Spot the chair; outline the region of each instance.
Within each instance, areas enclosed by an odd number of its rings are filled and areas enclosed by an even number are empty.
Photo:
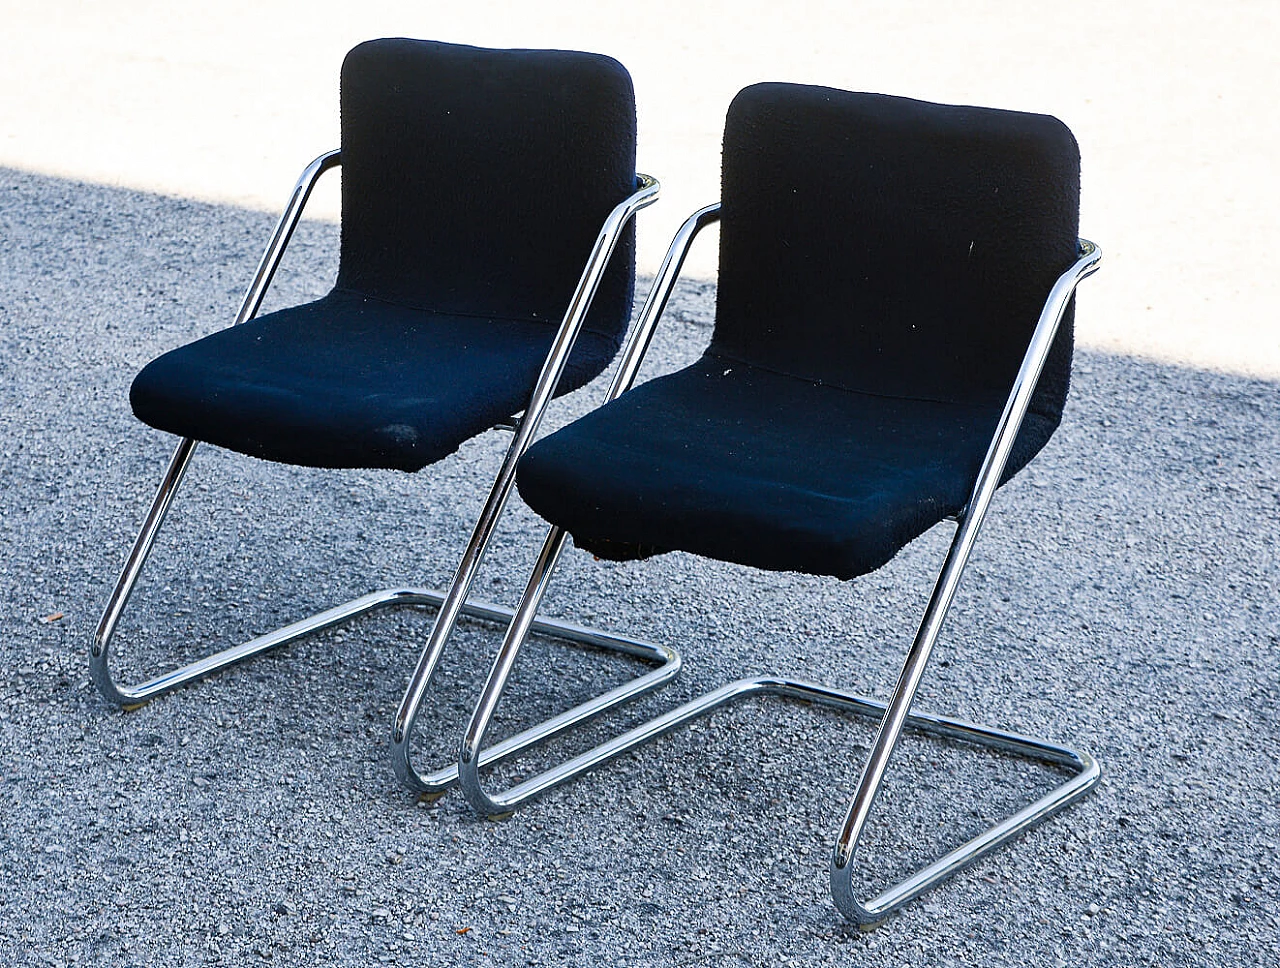
[[[1074,288],[1098,267],[1099,250],[1077,236],[1080,157],[1070,131],[1050,117],[787,84],[762,84],[742,90],[729,109],[724,140],[722,202],[694,213],[676,236],[626,349],[610,402],[535,444],[521,462],[517,484],[526,503],[553,524],[461,745],[460,785],[477,811],[496,816],[690,720],[746,696],[778,695],[874,717],[880,722],[877,738],[838,836],[829,872],[835,904],[848,919],[869,928],[936,883],[1083,795],[1100,777],[1095,760],[1066,746],[911,709],[912,701],[995,490],[1041,450],[1060,421],[1070,374]],[[568,533],[581,548],[603,558],[630,559],[676,550],[761,568],[852,578],[879,568],[911,540],[947,517],[958,522],[955,535],[889,703],[801,680],[769,674],[735,681],[499,793],[486,789],[479,751]],[[866,902],[853,885],[854,853],[890,758],[904,726],[1068,767],[1071,777],[1057,789]],[[717,218],[721,224],[716,320],[710,347],[696,364],[628,391],[694,235]]]
[[[320,156],[304,171],[277,226],[232,327],[160,356],[141,371],[131,387],[131,405],[142,422],[182,438],[92,640],[91,677],[106,698],[129,709],[219,669],[382,607],[441,605],[417,678],[425,685],[460,613],[505,622],[512,611],[466,597],[512,485],[515,463],[532,438],[550,399],[595,378],[615,355],[630,319],[634,281],[634,214],[657,198],[657,182],[635,172],[635,106],[630,77],[612,58],[581,52],[485,49],[408,39],[383,39],[358,45],[346,56],[341,75],[341,149]],[[111,637],[199,441],[272,461],[326,468],[390,468],[413,472],[443,458],[484,429],[506,425],[514,435],[449,593],[408,586],[376,591],[133,686],[115,684],[109,666]],[[318,301],[254,318],[317,178],[340,163],[343,169],[339,271],[333,291]],[[592,640],[666,664],[670,652],[623,639]],[[582,629],[549,622],[548,634],[581,641]],[[435,778],[435,790],[453,779],[453,766]]]

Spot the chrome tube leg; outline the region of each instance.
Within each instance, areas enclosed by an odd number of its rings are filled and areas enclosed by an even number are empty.
[[[565,535],[561,528],[551,527],[513,622],[509,627],[461,745],[458,770],[463,790],[479,812],[499,814],[526,798],[516,796],[508,803],[491,800],[481,787],[478,770],[490,761],[481,746],[521,647],[530,629],[536,626],[536,612],[563,547]],[[632,386],[692,242],[702,230],[719,219],[718,203],[700,208],[683,223],[669,247],[621,355],[620,363],[606,394],[606,403],[615,399]],[[529,733],[553,727],[560,732],[669,681],[679,673],[680,657],[672,650],[670,659],[660,669],[555,718]],[[397,750],[397,765],[402,761]]]
[[[539,579],[535,598],[528,591],[516,611],[490,606],[482,617],[500,617],[507,629],[500,655],[501,673],[492,671],[480,704],[488,709],[480,732],[485,733],[520,648],[531,631],[563,641],[614,651],[658,664],[656,668],[564,712],[485,749],[480,748],[483,736],[476,742],[470,762],[472,772],[528,750],[615,707],[666,684],[677,676],[683,663],[677,650],[552,619],[537,619],[536,613],[567,536],[559,529],[551,529],[534,570]],[[442,600],[442,609],[397,715],[393,744],[394,759],[400,779],[426,799],[435,799],[459,779],[460,763],[423,775],[413,765],[409,745],[420,706],[453,627],[442,618],[451,596],[457,599],[453,617],[478,611],[476,603],[465,600],[470,580],[457,580]]]
[[[639,189],[611,211],[599,232],[534,387],[523,418],[519,422],[431,632],[422,651],[392,725],[391,748],[393,770],[409,789],[430,796],[439,795],[452,781],[451,773],[425,777],[412,764],[411,744],[421,704],[461,612],[514,483],[517,464],[535,436],[545,411],[555,392],[600,281],[626,224],[643,208],[657,200],[658,182],[641,174]]]
[[[135,708],[153,697],[145,691],[118,687],[113,680],[109,669],[110,645],[117,625],[135,586],[197,446],[197,442],[189,437],[180,442],[173,455],[146,517],[94,634],[90,651],[90,677],[105,698],[126,708]]]
[[[522,450],[517,448],[518,439],[512,442],[496,481],[488,497],[410,680],[393,722],[391,745],[393,767],[400,780],[413,791],[429,797],[441,794],[456,780],[456,771],[433,777],[423,776],[412,763],[411,743],[421,704],[471,589],[489,541],[505,506],[513,483],[516,464]]]
[[[484,791],[479,779],[480,756],[483,743],[521,648],[527,636],[563,547],[566,535],[562,528],[552,527],[546,538],[512,622],[507,630],[480,698],[474,710],[461,744],[458,763],[459,783],[468,800],[477,811],[490,815],[500,815],[510,812],[511,806],[490,798]]]
[[[110,668],[110,648],[118,625],[199,442],[189,438],[180,441],[98,625],[91,644],[89,662],[91,679],[104,697],[127,710],[135,709],[152,699],[269,650],[342,623],[377,608],[399,605],[440,604],[441,594],[427,589],[395,588],[367,594],[297,622],[165,672],[134,685],[121,685],[114,680]],[[511,611],[477,603],[469,608],[474,615],[501,621],[508,617]]]
[[[838,837],[830,865],[832,894],[842,914],[861,925],[874,926],[901,905],[964,864],[970,863],[1027,824],[978,849],[964,848],[950,868],[921,883],[916,877],[894,889],[863,905],[853,893],[852,872],[857,846],[928,661],[997,488],[1069,300],[1081,280],[1097,270],[1101,254],[1093,243],[1080,239],[1076,263],[1056,280],[1047,298],[977,476],[967,506],[906,659],[868,761]]]
[[[168,676],[134,688],[116,686],[109,669],[109,647],[116,628],[195,451],[198,441],[186,437],[179,444],[168,466],[151,507],[97,627],[90,648],[90,677],[105,698],[127,708],[133,708],[196,677],[188,674],[175,682]],[[257,314],[316,182],[324,173],[340,164],[340,151],[334,150],[318,156],[302,172],[275,227],[239,307],[233,325],[239,325]],[[229,663],[225,662],[204,668],[199,674],[204,675]],[[195,670],[194,664],[179,672]]]
[[[880,718],[880,724],[873,749],[833,852],[830,875],[833,900],[843,916],[865,930],[872,929],[906,903],[1038,823],[1050,817],[1092,789],[1101,775],[1098,765],[1091,755],[1048,741],[934,714],[909,711],[924,666],[946,609],[937,593],[930,605],[938,604],[937,620],[924,623],[889,704],[827,687],[791,680],[777,680],[769,691]],[[1074,775],[1048,793],[865,902],[858,899],[851,880],[859,841],[889,760],[906,725],[933,735],[1068,768]]]
[[[961,541],[969,529],[962,526],[951,547],[877,733],[876,739],[838,837],[831,863],[831,889],[837,906],[846,917],[862,925],[873,925],[888,915],[891,910],[873,910],[863,906],[854,896],[852,884],[853,862],[858,844],[890,760],[911,710],[911,706],[972,548],[972,541]]]
[[[962,541],[964,528],[956,537],[878,729],[876,739],[836,841],[830,865],[830,882],[833,899],[843,916],[864,929],[872,929],[906,903],[1064,807],[1090,790],[1100,778],[1100,768],[1090,755],[1043,741],[935,716],[911,713],[913,700],[973,544]],[[905,724],[920,726],[929,732],[1066,766],[1076,775],[1041,798],[869,900],[859,900],[852,882],[857,850],[876,797]]]
[[[953,720],[911,713],[912,703],[973,547],[982,514],[963,518],[877,731],[877,735],[839,833],[830,861],[830,882],[833,899],[844,917],[865,929],[874,928],[904,904],[1062,808],[1092,788],[1101,774],[1091,756],[1041,741],[970,725],[955,729]],[[1021,755],[1047,760],[1072,768],[1076,773],[1070,780],[1022,810],[868,901],[859,900],[852,882],[857,849],[888,766],[906,724],[922,724],[929,731]]]

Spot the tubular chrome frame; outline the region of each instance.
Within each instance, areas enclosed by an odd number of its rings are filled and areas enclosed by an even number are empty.
[[[104,697],[128,710],[231,665],[384,607],[434,605],[450,616],[446,626],[437,621],[433,636],[433,668],[460,613],[505,625],[513,619],[513,610],[485,602],[464,599],[510,490],[515,462],[526,447],[552,396],[604,270],[629,219],[656,200],[659,189],[656,179],[640,174],[636,191],[613,209],[603,223],[524,416],[514,424],[515,435],[458,572],[467,576],[464,584],[455,579],[449,593],[418,587],[398,587],[375,591],[131,686],[118,685],[112,678],[109,665],[111,639],[199,442],[187,437],[177,447],[93,637],[90,652],[90,676]],[[302,173],[268,243],[233,325],[255,317],[317,180],[325,172],[341,163],[339,150],[320,155]],[[570,643],[610,649],[662,664],[660,669],[641,680],[675,676],[681,662],[674,650],[621,636],[604,635],[566,621],[540,621],[535,630]],[[485,763],[495,762],[541,740],[538,730],[528,730],[485,752]],[[451,766],[430,776],[433,788],[442,789],[456,778],[456,768]]]
[[[480,749],[483,734],[488,728],[520,650],[530,631],[537,631],[536,613],[564,545],[565,531],[554,526],[549,530],[518,609],[508,629],[461,746],[458,775],[466,795],[476,809],[493,816],[507,815],[527,799],[591,767],[585,766],[562,775],[563,767],[557,767],[492,798],[483,793],[477,770],[490,761]],[[704,227],[718,220],[720,205],[712,204],[697,211],[684,222],[668,250],[634,328],[622,352],[622,359],[606,394],[606,402],[613,401],[632,386],[693,239]],[[678,675],[679,665],[674,663],[669,675],[658,681],[633,680],[631,691],[614,690],[579,705],[527,732],[541,732],[546,738],[587,721],[620,704],[654,689]],[[550,780],[534,789],[525,789],[545,778]]]
[[[136,708],[157,696],[279,644],[336,623],[336,618],[300,632],[292,625],[278,631],[291,633],[285,638],[277,639],[278,633],[270,633],[131,687],[119,687],[112,679],[109,666],[109,647],[117,626],[199,442],[192,438],[183,438],[176,449],[96,630],[90,648],[90,676],[105,698],[127,709]],[[341,151],[334,149],[319,156],[303,170],[276,225],[232,325],[240,325],[256,315],[319,176],[341,163]]]
[[[524,416],[517,423],[513,438],[460,563],[454,575],[393,722],[391,741],[392,764],[397,775],[409,789],[428,797],[438,797],[458,777],[455,767],[424,776],[413,764],[411,746],[417,718],[428,687],[474,581],[488,543],[513,486],[518,462],[530,445],[565,366],[591,298],[626,221],[639,209],[656,201],[657,181],[643,175],[643,188],[612,212],[603,228],[542,369]],[[505,757],[543,741],[616,705],[630,701],[672,680],[678,675],[682,661],[677,651],[609,633],[590,631],[593,645],[651,659],[661,664],[658,668],[494,747]],[[628,342],[629,347],[646,327],[645,306]],[[609,393],[614,393],[619,377],[615,377]],[[579,642],[582,638],[552,632]],[[495,760],[486,754],[486,763]]]
[[[1059,277],[1047,298],[966,507],[890,701],[886,703],[842,690],[787,677],[762,676],[729,683],[501,792],[489,794],[481,783],[480,769],[488,762],[481,748],[526,635],[537,627],[533,620],[564,542],[564,530],[552,526],[462,741],[459,760],[459,783],[475,810],[492,818],[509,814],[524,802],[721,706],[752,695],[777,695],[831,706],[880,720],[877,737],[838,836],[830,866],[832,897],[843,916],[865,929],[871,929],[907,902],[1085,794],[1100,778],[1099,766],[1089,754],[1043,740],[946,717],[910,710],[916,691],[1005,466],[1062,317],[1078,283],[1097,270],[1101,255],[1094,243],[1080,239],[1077,262]],[[866,902],[858,900],[852,880],[857,846],[890,758],[905,727],[1070,768],[1075,774],[1054,790]],[[609,399],[626,391],[635,376],[694,235],[718,216],[718,206],[707,206],[685,222],[671,246],[623,358]]]

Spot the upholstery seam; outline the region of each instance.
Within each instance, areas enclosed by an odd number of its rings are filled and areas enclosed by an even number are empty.
[[[807,384],[839,390],[846,393],[889,400],[897,400],[928,403],[951,406],[972,406],[970,402],[935,398],[879,393],[845,386],[840,384],[816,379],[791,373],[784,370],[759,364],[719,350],[713,351],[709,349],[703,356],[731,362]]]
[[[346,286],[334,286],[330,293],[345,293],[364,299],[414,311],[443,316],[453,316],[483,320],[530,323],[540,325],[553,325],[558,329],[564,318],[553,324],[549,321],[533,317],[510,316],[493,313],[480,313],[460,311],[450,311],[428,307],[417,306],[396,300],[375,296]],[[593,333],[597,335],[607,335],[584,324],[581,331]]]

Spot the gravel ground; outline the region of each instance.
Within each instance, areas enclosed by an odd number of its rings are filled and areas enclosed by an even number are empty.
[[[405,793],[388,768],[388,725],[431,615],[410,609],[354,623],[124,715],[103,701],[88,682],[85,651],[95,622],[172,444],[130,417],[126,387],[145,360],[229,320],[272,219],[261,214],[0,169],[0,531],[8,551],[0,560],[0,949],[10,964],[325,963],[616,965],[1277,965],[1280,683],[1276,520],[1280,478],[1280,393],[1276,384],[1082,351],[1064,425],[1042,456],[1000,494],[922,692],[922,706],[1079,744],[1100,757],[1105,779],[1094,796],[938,889],[869,935],[845,928],[826,894],[829,847],[872,735],[868,724],[777,701],[730,708],[551,795],[501,824],[475,818],[456,792],[428,807]],[[492,433],[422,474],[308,471],[202,450],[122,630],[119,669],[135,676],[379,586],[445,583],[506,438]],[[951,530],[940,525],[878,573],[849,583],[751,571],[679,555],[623,566],[569,553],[547,610],[679,645],[687,676],[624,721],[750,668],[794,673],[886,695]],[[1040,767],[912,737],[896,760],[865,858],[880,883],[989,822],[1056,778]],[[535,642],[503,713],[508,729],[630,674],[618,660]],[[425,713],[424,757],[447,755],[497,634],[491,626],[463,626]],[[708,338],[715,290],[695,282],[678,291],[655,349],[656,371],[690,360]],[[512,602],[535,552],[537,521],[516,501],[480,582],[486,597]],[[273,301],[276,306],[323,292],[332,276],[335,226],[309,222],[292,249]],[[557,421],[591,405],[597,384],[556,408]],[[552,668],[565,678],[564,695],[548,695]]]

